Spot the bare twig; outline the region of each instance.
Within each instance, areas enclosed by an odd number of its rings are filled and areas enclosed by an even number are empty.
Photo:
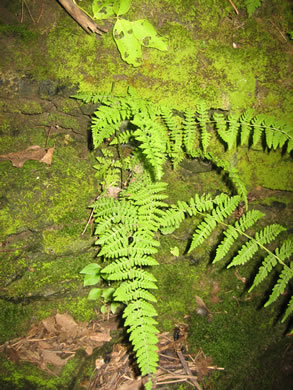
[[[270,20],[269,20],[270,22],[273,26],[279,33],[285,41],[286,42],[288,41],[286,37],[280,29]]]
[[[238,16],[239,14],[239,12],[237,8],[233,2],[234,1],[230,0],[229,1],[235,11]]]
[[[26,0],[23,0],[23,2],[25,5],[31,18],[33,22],[34,25],[35,23],[35,21],[28,6],[26,2]]]
[[[41,18],[43,11],[43,2],[42,2],[39,16],[36,22],[38,24]]]
[[[177,350],[179,351],[176,351],[181,363],[184,368],[186,372],[190,378],[191,381],[195,386],[198,390],[202,390],[202,387],[201,387],[196,379],[195,375],[194,377],[188,365],[185,360],[183,355],[181,351]]]

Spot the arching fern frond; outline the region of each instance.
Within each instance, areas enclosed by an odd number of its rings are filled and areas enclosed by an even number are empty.
[[[213,209],[211,214],[206,215],[204,219],[197,227],[193,235],[191,244],[189,249],[189,253],[198,246],[203,243],[205,239],[209,236],[219,223],[223,221],[227,216],[231,215],[237,206],[240,200],[239,196],[230,197],[226,196],[225,199],[219,198],[215,198],[214,202],[218,205]]]
[[[157,261],[149,255],[158,251],[159,242],[155,239],[154,234],[158,229],[160,216],[164,209],[168,206],[163,200],[167,197],[163,193],[166,187],[166,183],[152,182],[149,175],[144,175],[135,179],[127,188],[120,192],[119,199],[102,197],[94,203],[95,218],[97,225],[96,230],[98,237],[96,244],[100,246],[99,256],[103,256],[109,263],[100,273],[108,282],[113,280],[121,283],[116,289],[113,295],[115,301],[125,304],[123,316],[130,335],[129,339],[135,352],[138,365],[143,375],[152,375],[156,370],[158,358],[156,345],[158,341],[156,334],[158,331],[155,327],[156,321],[152,318],[157,314],[150,302],[156,302],[156,297],[149,291],[156,289],[156,279],[151,273],[142,267],[158,265]]]
[[[286,230],[284,227],[278,224],[273,224],[267,226],[262,230],[256,233],[254,238],[250,238],[249,241],[244,244],[232,261],[228,266],[228,268],[238,265],[244,264],[252,258],[258,250],[259,248],[263,248],[264,245],[269,243],[275,239],[281,232]]]
[[[168,154],[175,169],[179,163],[183,160],[184,154],[182,146],[183,142],[183,136],[182,127],[178,117],[175,117],[170,109],[166,107],[162,107],[161,112],[162,117],[169,131]]]
[[[195,119],[195,114],[194,110],[190,109],[186,109],[184,113],[183,130],[183,142],[187,155],[191,156],[192,157],[194,155],[197,148],[198,147],[197,142],[197,131]]]
[[[264,307],[266,307],[272,303],[276,301],[279,296],[284,293],[290,279],[293,278],[293,260],[290,265],[290,267],[283,267],[278,280],[275,284],[273,288],[272,292],[268,300],[265,304]]]
[[[260,218],[264,216],[264,214],[257,210],[250,210],[242,216],[239,220],[235,222],[234,226],[230,225],[228,227],[223,233],[225,237],[222,241],[218,246],[216,250],[216,255],[213,261],[213,263],[220,261],[224,257],[225,257],[241,233],[243,233],[249,228],[255,224]]]
[[[153,170],[155,179],[160,180],[163,174],[163,166],[166,160],[166,156],[165,156],[169,140],[165,128],[158,122],[139,114],[134,117],[134,119],[130,122],[137,127],[133,134],[134,138],[139,142],[139,147],[142,151],[142,152],[146,157],[147,162],[150,164]]]

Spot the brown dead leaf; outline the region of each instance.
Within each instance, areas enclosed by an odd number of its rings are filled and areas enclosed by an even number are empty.
[[[0,156],[0,161],[10,160],[13,166],[19,168],[21,168],[27,160],[37,160],[41,162],[45,163],[49,165],[52,163],[52,158],[54,150],[54,147],[48,149],[42,148],[38,145],[32,145],[30,146],[24,150],[17,152],[13,152],[1,155]]]
[[[69,336],[74,338],[77,336],[78,330],[78,325],[73,319],[70,315],[66,314],[56,314],[55,319],[57,327],[58,326],[61,328],[62,332],[66,333],[68,337]]]
[[[218,303],[220,302],[220,298],[216,295],[220,292],[220,288],[219,283],[215,282],[213,282],[213,288],[212,288],[210,301],[213,303]]]
[[[60,356],[58,356],[57,352],[48,350],[42,350],[40,354],[40,355],[46,364],[51,364],[58,367],[63,367],[71,356],[70,356],[65,359],[60,358]]]
[[[103,342],[107,342],[111,340],[111,338],[110,334],[106,333],[99,333],[91,336],[89,336],[89,339],[95,342],[99,342],[97,343]]]
[[[46,153],[40,161],[41,162],[48,164],[46,165],[51,165],[53,156],[54,148],[55,147],[52,147],[46,150],[48,151]]]
[[[41,321],[41,323],[47,331],[47,332],[52,333],[56,333],[55,323],[55,319],[54,317],[50,317]]]

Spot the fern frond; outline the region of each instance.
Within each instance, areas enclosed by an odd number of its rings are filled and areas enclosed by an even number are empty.
[[[239,236],[239,235],[252,226],[262,217],[265,215],[258,210],[250,210],[243,215],[239,220],[235,222],[234,226],[230,225],[228,227],[223,233],[225,237],[222,241],[218,246],[216,250],[216,255],[213,261],[213,263],[220,261],[224,257],[225,257],[228,252]]]
[[[215,112],[213,116],[214,119],[216,123],[217,132],[220,137],[228,146],[228,150],[231,150],[234,145],[236,145],[237,141],[239,126],[240,128],[239,116],[233,113],[229,114],[227,120],[226,119],[223,114]]]
[[[214,201],[218,206],[212,210],[212,213],[207,215],[201,223],[197,227],[193,235],[191,244],[188,253],[189,253],[198,246],[203,243],[205,239],[209,236],[216,227],[218,223],[221,223],[227,216],[232,214],[238,204],[240,199],[239,196],[230,197],[226,196],[225,197],[217,197]]]
[[[265,304],[264,307],[266,307],[275,301],[276,301],[279,296],[284,293],[290,279],[293,278],[293,260],[290,265],[290,267],[283,267],[278,280],[274,286],[271,294],[268,300]]]
[[[261,4],[263,0],[244,0],[248,15],[250,17]]]
[[[147,301],[156,302],[156,299],[153,294],[149,293],[146,289],[157,289],[157,287],[152,281],[144,280],[133,280],[131,281],[125,281],[115,290],[114,294],[115,300],[125,303],[141,298]]]
[[[229,264],[227,268],[238,265],[244,264],[253,257],[253,255],[257,252],[259,248],[263,248],[264,245],[269,243],[275,239],[281,232],[287,230],[283,226],[276,224],[272,224],[274,225],[269,225],[259,232],[256,233],[254,238],[252,238],[244,244],[238,253],[233,259],[231,263]]]
[[[133,130],[127,130],[127,129],[122,132],[119,133],[119,137],[115,137],[110,143],[110,145],[124,144],[128,144],[131,140],[133,137]]]
[[[249,288],[249,292],[263,281],[277,264],[281,261],[283,262],[293,254],[293,241],[291,240],[285,240],[280,248],[276,248],[275,252],[275,256],[272,252],[263,260],[262,265],[261,265],[250,289]]]
[[[128,304],[124,310],[123,315],[123,319],[124,317],[126,326],[130,326],[129,331],[131,340],[136,350],[136,354],[137,362],[143,376],[144,375],[151,374],[156,372],[158,357],[157,353],[158,349],[156,345],[158,340],[155,334],[157,330],[153,325],[157,322],[151,318],[158,314],[150,303],[139,297],[138,299]]]
[[[194,110],[190,109],[186,109],[184,112],[183,131],[183,144],[185,148],[187,155],[191,156],[191,158],[194,154],[196,150],[196,131],[197,127],[195,119],[195,114]]]
[[[157,281],[155,277],[149,272],[139,268],[135,268],[133,267],[130,269],[126,270],[125,268],[121,270],[112,271],[110,272],[108,278],[107,276],[107,280],[115,280],[119,281],[129,279],[133,279],[150,281],[155,282]],[[105,268],[104,270],[103,268],[103,273],[107,272],[107,268]]]
[[[181,210],[179,210],[174,206],[170,208],[166,210],[165,210],[160,222],[160,229],[163,234],[170,234],[180,226],[180,224],[185,218],[184,212]]]
[[[292,296],[288,304],[284,315],[281,321],[282,323],[286,321],[288,317],[292,315],[293,313],[293,296]]]
[[[183,134],[181,124],[178,118],[173,115],[172,110],[166,107],[162,107],[161,112],[162,117],[168,129],[170,142],[168,144],[168,154],[171,159],[173,167],[176,168],[181,161],[182,161],[184,157],[184,153],[182,147],[183,138]]]
[[[241,131],[240,132],[240,144],[243,145],[247,144],[249,139],[250,133],[252,128],[251,124],[250,124],[253,117],[253,111],[252,109],[248,109],[241,115],[240,120]]]
[[[136,266],[140,267],[145,266],[156,266],[160,264],[155,259],[150,256],[144,255],[140,256],[137,256],[121,257],[117,260],[116,261],[109,264],[104,268],[102,272],[105,273],[109,274],[117,272],[127,271],[131,269]]]
[[[91,125],[93,144],[95,148],[101,145],[104,140],[110,138],[117,130],[118,132],[121,122],[127,118],[127,113],[125,110],[121,110],[119,106],[117,107],[100,106],[95,112],[93,116]]]
[[[138,114],[134,118],[131,123],[138,127],[133,133],[134,138],[140,143],[139,147],[142,151],[142,152],[146,157],[147,162],[152,166],[155,178],[158,180],[160,180],[163,174],[163,166],[166,160],[165,154],[167,149],[168,140],[168,136],[165,130],[162,125],[155,121]]]
[[[260,115],[255,116],[251,121],[253,127],[252,146],[256,146],[259,141],[260,141],[264,128],[262,125],[264,120],[264,116],[260,114]]]
[[[203,101],[202,101],[197,104],[196,111],[198,114],[197,120],[198,120],[201,131],[201,144],[204,152],[206,151],[208,146],[210,142],[211,136],[207,129],[207,123],[209,122],[208,109],[205,102]]]

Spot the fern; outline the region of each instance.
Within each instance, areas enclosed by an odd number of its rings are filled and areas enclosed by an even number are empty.
[[[247,11],[249,17],[254,13],[257,8],[259,8],[263,0],[244,0]]]
[[[156,297],[149,291],[157,288],[154,276],[142,267],[158,265],[157,261],[150,256],[157,251],[159,244],[154,238],[154,232],[158,230],[160,211],[168,205],[163,200],[167,197],[161,192],[166,188],[166,184],[158,182],[153,183],[148,176],[144,176],[140,180],[136,180],[121,192],[119,199],[108,198],[104,197],[100,199],[93,205],[96,224],[96,233],[98,237],[96,244],[100,246],[99,256],[103,257],[106,261],[115,259],[102,269],[102,274],[107,281],[117,281],[122,283],[116,289],[113,296],[115,301],[120,302],[126,305],[123,316],[130,335],[129,339],[132,343],[142,375],[150,375],[155,373],[158,359],[156,344],[158,340],[155,334],[159,332],[155,327],[156,322],[153,318],[157,314],[151,303],[156,301]]]
[[[181,123],[179,122],[178,118],[173,115],[171,110],[165,107],[162,107],[161,114],[163,118],[166,125],[170,131],[170,135],[168,144],[169,148],[168,153],[174,167],[175,169],[179,163],[183,160],[184,154],[182,146],[183,142],[183,135]]]
[[[231,198],[227,197],[215,198],[214,203],[218,205],[212,210],[212,213],[207,215],[204,219],[198,226],[195,231],[193,235],[191,244],[189,249],[189,253],[198,246],[203,243],[205,239],[209,236],[216,227],[218,223],[222,222],[225,218],[233,212],[237,206],[240,200],[239,196],[235,196]]]
[[[100,247],[98,255],[105,260],[106,265],[97,275],[96,268],[89,272],[93,273],[93,281],[99,280],[99,275],[109,282],[114,281],[118,285],[113,295],[113,299],[124,304],[123,316],[141,373],[148,376],[147,389],[152,387],[151,377],[155,373],[158,362],[155,311],[153,304],[157,301],[153,292],[157,288],[156,280],[148,268],[159,264],[154,257],[159,247],[159,242],[154,234],[159,231],[166,235],[174,232],[186,218],[201,217],[201,222],[195,227],[188,253],[203,244],[218,226],[223,230],[223,238],[216,250],[215,263],[227,256],[240,237],[247,239],[227,267],[243,265],[253,258],[258,251],[265,251],[267,255],[261,265],[250,290],[259,285],[274,270],[280,273],[266,306],[274,302],[285,290],[292,277],[293,265],[288,261],[293,251],[293,243],[289,239],[273,252],[267,248],[285,228],[277,224],[268,226],[252,235],[247,233],[263,215],[259,210],[249,210],[232,225],[225,220],[234,218],[234,212],[240,201],[244,201],[247,209],[247,190],[235,167],[209,151],[210,146],[220,138],[230,151],[239,145],[255,146],[261,142],[269,149],[286,148],[289,154],[293,149],[293,134],[288,125],[263,114],[255,116],[250,109],[242,114],[211,112],[204,102],[200,102],[194,109],[188,109],[182,114],[166,107],[161,107],[139,98],[132,89],[127,96],[79,95],[75,97],[84,101],[99,104],[93,116],[91,127],[94,146],[98,148],[106,140],[119,149],[122,143],[136,142],[137,149],[128,157],[123,160],[115,159],[113,153],[104,148],[97,160],[96,168],[104,191],[92,206],[95,220],[96,245]],[[167,184],[160,181],[163,175],[165,164],[169,158],[175,170],[185,156],[209,161],[227,175],[237,195],[231,196],[222,193],[214,198],[208,194],[202,195],[196,194],[187,201],[178,201],[174,204],[167,204],[165,192]],[[127,185],[115,198],[106,196],[106,189],[118,183],[119,176],[124,169],[129,169],[131,173],[126,181]],[[283,321],[293,313],[293,299],[290,299]],[[134,174],[138,160],[142,163],[146,173]],[[98,297],[98,291],[93,291],[92,296]]]
[[[250,210],[245,214],[237,221],[235,222],[234,226],[229,225],[227,229],[224,233],[225,238],[218,246],[216,251],[216,255],[213,261],[213,264],[217,262],[227,255],[232,246],[239,236],[240,234],[245,232],[249,228],[255,224],[257,220],[261,218],[264,214],[257,210]]]

